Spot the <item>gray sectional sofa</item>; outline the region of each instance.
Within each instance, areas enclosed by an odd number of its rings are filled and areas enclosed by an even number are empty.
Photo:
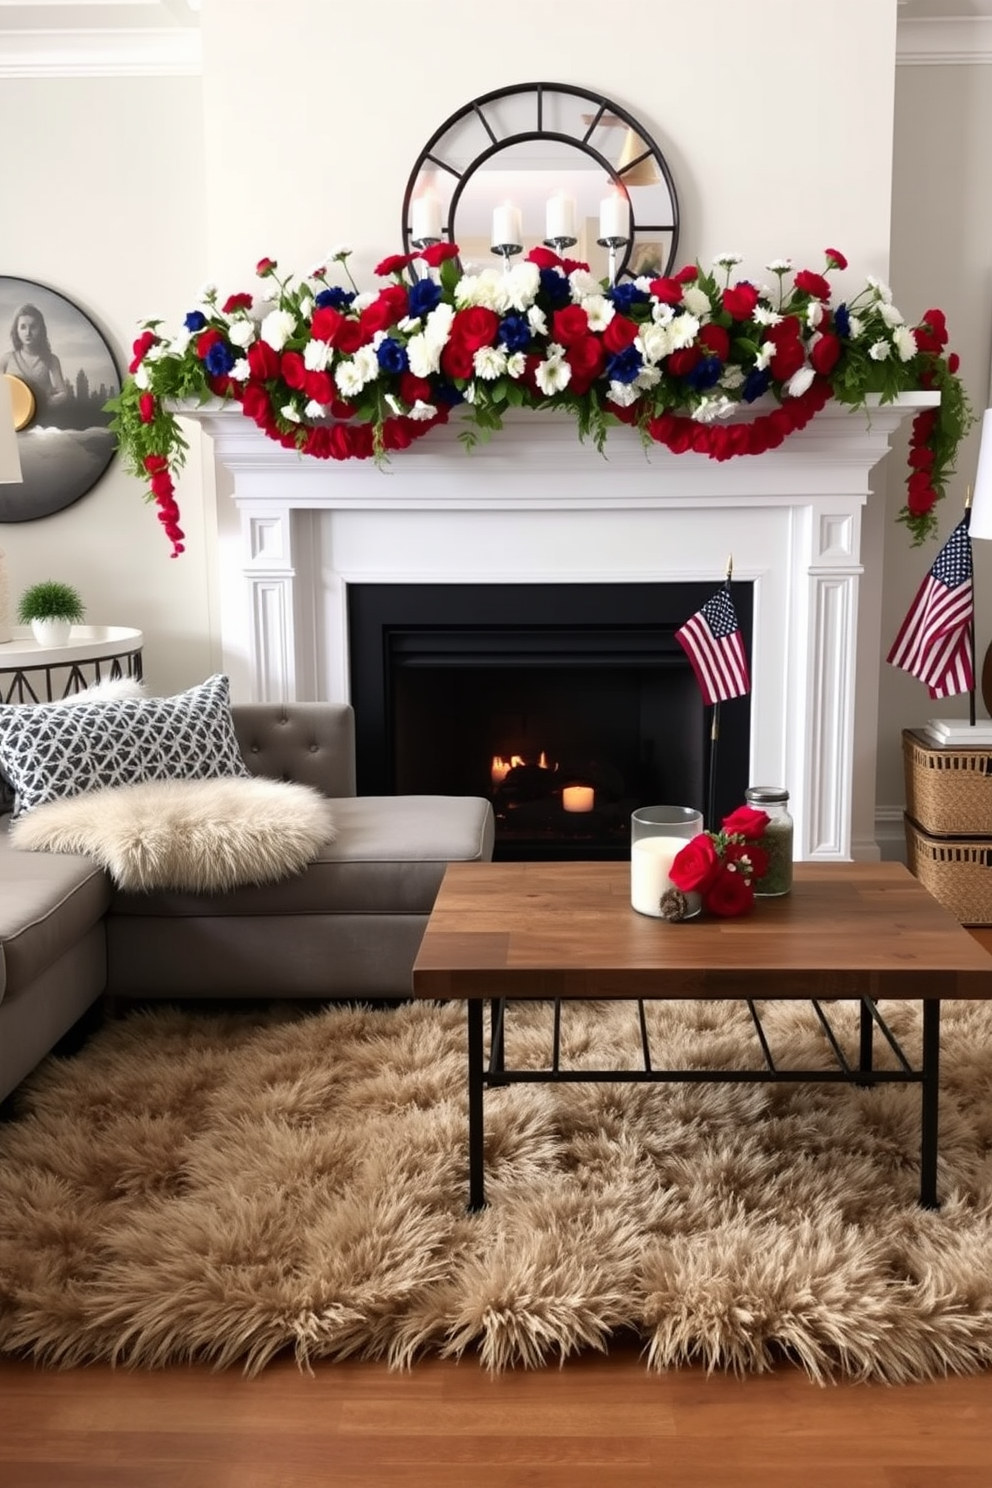
[[[303,872],[276,883],[208,895],[171,892],[123,893],[89,857],[13,850],[0,818],[0,1101],[102,995],[124,998],[316,998],[396,999],[409,996],[413,962],[447,862],[491,858],[494,828],[491,805],[482,798],[435,796],[357,797],[353,713],[348,705],[235,705],[232,710],[239,746],[251,773],[313,786],[332,799],[337,836]]]

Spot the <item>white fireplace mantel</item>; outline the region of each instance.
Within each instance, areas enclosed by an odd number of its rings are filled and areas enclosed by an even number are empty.
[[[876,719],[856,703],[858,665],[878,667],[879,636],[859,634],[859,585],[866,567],[878,578],[881,554],[863,552],[862,518],[872,470],[887,451],[891,434],[908,414],[938,402],[938,394],[920,392],[862,412],[833,403],[773,452],[724,461],[643,446],[634,430],[611,430],[604,454],[578,440],[573,419],[564,414],[515,411],[490,441],[466,453],[459,442],[457,417],[378,469],[372,462],[329,462],[300,456],[267,439],[231,404],[181,410],[208,432],[241,516],[240,554],[227,558],[221,586],[238,597],[224,628],[225,666],[242,661],[247,634],[250,687],[255,700],[349,700],[347,590],[354,583],[575,583],[710,580],[718,587],[732,556],[734,579],[754,583],[750,781],[790,788],[801,858],[839,859],[878,855],[873,840],[873,780],[868,809],[855,821],[854,769],[874,768]]]

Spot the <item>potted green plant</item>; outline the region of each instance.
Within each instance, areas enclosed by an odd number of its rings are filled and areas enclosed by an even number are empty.
[[[18,603],[17,614],[20,624],[30,624],[37,643],[43,647],[56,647],[68,644],[72,624],[82,622],[85,611],[79,592],[70,585],[59,581],[45,580],[30,586],[22,594]]]

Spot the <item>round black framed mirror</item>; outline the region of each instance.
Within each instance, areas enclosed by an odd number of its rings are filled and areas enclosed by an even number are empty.
[[[440,126],[420,152],[407,183],[402,206],[402,230],[405,252],[432,240],[457,242],[464,267],[496,266],[493,244],[506,236],[519,237],[522,252],[547,243],[566,256],[587,262],[597,278],[609,277],[610,240],[613,236],[615,277],[668,274],[674,264],[679,235],[679,206],[673,176],[663,154],[643,125],[621,106],[598,94],[566,84],[535,82],[495,90],[467,103]]]

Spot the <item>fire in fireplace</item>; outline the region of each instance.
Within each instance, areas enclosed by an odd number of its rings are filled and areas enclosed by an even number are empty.
[[[622,858],[629,852],[629,815],[640,805],[669,801],[707,810],[710,761],[714,760],[716,815],[725,815],[741,802],[748,780],[750,701],[745,697],[722,704],[719,744],[710,741],[711,714],[674,632],[712,595],[714,584],[359,584],[348,587],[351,698],[355,709],[359,791],[369,793],[481,794],[492,800],[497,826],[496,856],[503,859]],[[746,645],[751,642],[752,596],[750,584],[739,584],[733,594]]]

